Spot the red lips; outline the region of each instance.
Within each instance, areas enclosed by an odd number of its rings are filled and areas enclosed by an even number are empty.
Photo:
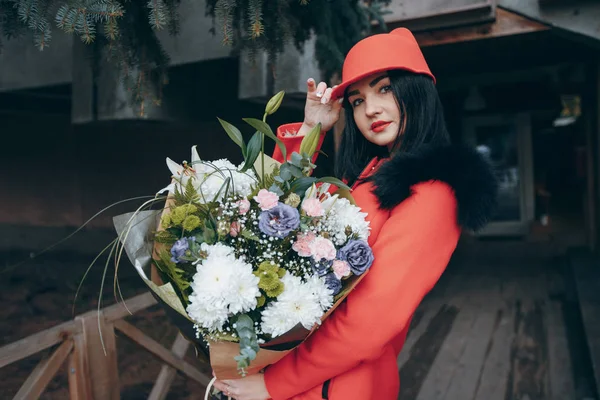
[[[371,126],[371,130],[377,133],[382,131],[392,122],[390,121],[375,121]]]

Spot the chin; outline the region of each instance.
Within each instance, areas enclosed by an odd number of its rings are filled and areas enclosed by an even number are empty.
[[[393,144],[396,139],[397,135],[394,135],[385,133],[381,133],[381,134],[369,137],[368,140],[372,143],[382,147],[387,147],[392,144]]]

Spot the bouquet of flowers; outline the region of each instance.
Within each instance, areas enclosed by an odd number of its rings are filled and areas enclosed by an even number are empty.
[[[256,372],[279,359],[309,336],[335,308],[366,273],[373,262],[373,254],[368,244],[369,226],[366,216],[354,203],[346,185],[333,177],[317,178],[311,176],[315,166],[312,161],[320,134],[320,125],[303,139],[300,152],[291,154],[288,162],[280,163],[264,154],[264,136],[275,140],[286,160],[286,149],[264,120],[280,106],[283,95],[281,91],[268,102],[263,120],[245,119],[257,131],[246,145],[237,127],[220,120],[223,128],[242,151],[244,162],[239,167],[227,160],[203,161],[193,145],[190,161],[179,164],[167,158],[167,165],[172,175],[172,183],[158,193],[168,192],[166,203],[161,212],[138,211],[115,218],[115,225],[125,249],[144,280],[167,310],[183,334],[206,354],[217,377],[225,379]],[[334,194],[331,185],[339,188]]]

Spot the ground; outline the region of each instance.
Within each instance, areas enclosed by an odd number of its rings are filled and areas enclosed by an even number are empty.
[[[398,359],[401,382],[400,400],[549,400],[594,398],[581,337],[576,302],[570,293],[568,274],[560,254],[545,243],[493,242],[463,243],[439,283],[417,310],[406,345]],[[0,300],[4,306],[0,311],[0,346],[7,344],[57,324],[96,307],[103,265],[98,263],[85,282],[73,313],[72,306],[77,286],[93,257],[54,253],[29,262],[2,274]],[[146,399],[161,365],[149,354],[125,338],[117,337],[122,399]],[[152,307],[127,319],[166,347],[171,347],[176,331],[159,307]],[[11,399],[41,357],[41,353],[0,369],[0,393]],[[178,374],[168,399],[203,399],[203,387]],[[130,266],[119,273],[124,298],[130,297],[146,290]],[[64,369],[48,387],[43,399],[68,399],[68,385]],[[110,273],[103,304],[114,303]],[[8,266],[25,256],[12,254],[4,256],[4,265]],[[191,350],[186,358],[195,363]],[[208,366],[195,364],[206,371]]]

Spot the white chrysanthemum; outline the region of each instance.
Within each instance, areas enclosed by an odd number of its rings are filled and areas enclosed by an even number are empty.
[[[306,283],[310,288],[316,297],[323,311],[326,311],[333,306],[333,291],[327,287],[326,283],[324,278],[314,275],[308,279]]]
[[[229,315],[249,311],[255,308],[257,304],[257,298],[260,294],[258,287],[259,279],[253,273],[252,266],[234,256],[233,248],[219,243],[212,246],[202,244],[201,248],[208,253],[207,258],[197,265],[197,271],[191,284],[192,293],[189,297],[189,303],[187,310],[190,317],[202,327],[213,330],[217,330],[221,328]]]
[[[234,252],[234,248],[233,248],[222,243],[217,243],[213,245],[210,245],[206,243],[201,243],[201,250],[207,253],[209,257],[213,257],[221,259],[226,257],[233,256]]]
[[[189,296],[189,303],[187,310],[188,315],[202,327],[214,331],[221,330],[228,318],[228,309],[221,304],[212,303],[210,298],[205,297],[200,293],[194,293]]]
[[[302,282],[300,278],[287,273],[282,279],[284,286],[284,290],[282,294],[278,296],[276,301],[271,303],[262,313],[262,328],[263,332],[270,334],[274,337],[282,335],[294,327],[299,323],[307,329],[311,329],[316,324],[320,323],[320,319],[323,314],[320,301],[315,294],[312,285],[307,284]]]
[[[257,182],[253,171],[249,170],[244,173],[239,172],[243,165],[237,167],[225,158],[208,163],[201,163],[196,169],[198,179],[202,182],[198,191],[206,201],[221,200],[225,194],[223,186],[228,178],[230,178],[228,195],[238,195],[242,197],[246,197],[250,195],[252,191],[252,185]]]
[[[229,312],[235,314],[248,311],[256,308],[257,304],[257,298],[261,295],[258,287],[259,279],[252,272],[252,268],[236,268],[236,275],[233,283],[232,284],[232,296],[229,303]]]
[[[359,239],[367,240],[370,234],[370,229],[369,222],[366,218],[368,213],[361,212],[360,208],[352,204],[345,198],[334,198],[332,197],[325,202],[328,207],[325,219],[330,232],[333,236],[332,240],[337,245],[343,245],[348,239],[346,232],[346,227],[350,227],[353,233],[357,234]]]

